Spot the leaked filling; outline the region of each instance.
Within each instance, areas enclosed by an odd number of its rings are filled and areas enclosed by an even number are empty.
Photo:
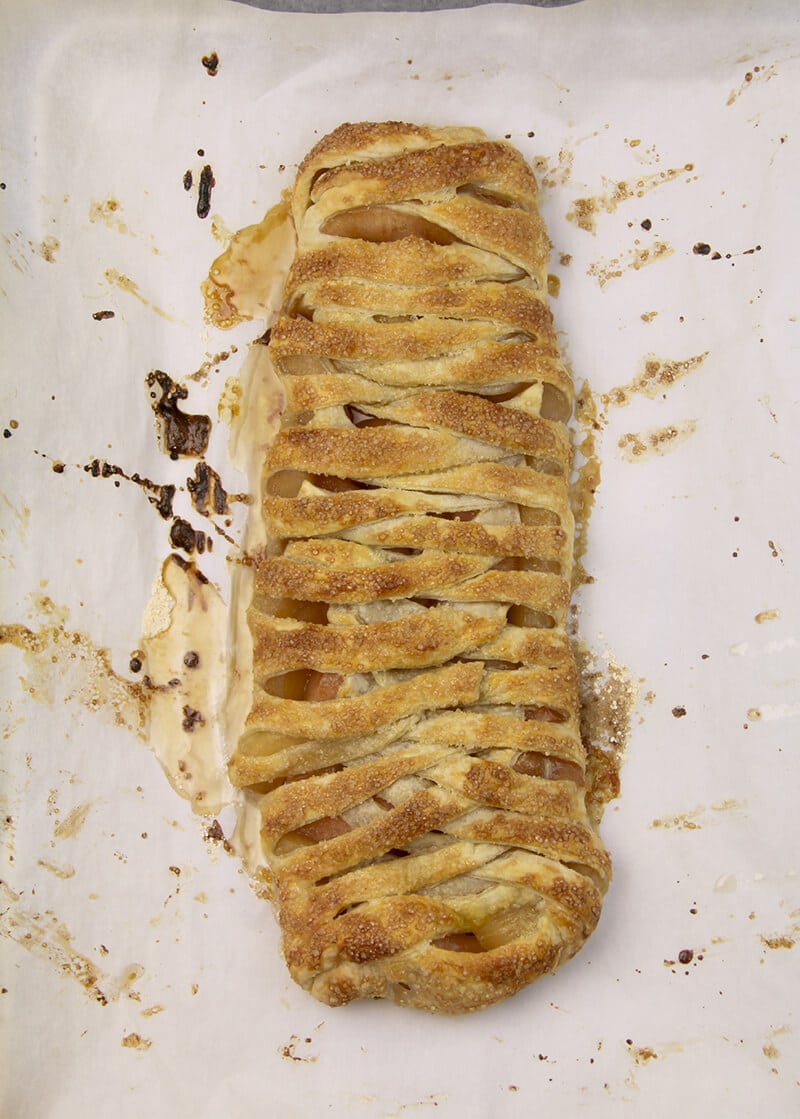
[[[375,243],[397,241],[413,235],[435,244],[446,245],[455,243],[459,238],[442,227],[416,214],[399,211],[389,206],[373,205],[360,207],[338,213],[326,219],[321,227],[321,232],[330,236],[352,238]]]

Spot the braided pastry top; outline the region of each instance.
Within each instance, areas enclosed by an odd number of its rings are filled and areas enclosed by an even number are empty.
[[[232,780],[260,797],[263,848],[271,870],[286,959],[293,978],[322,1001],[335,1006],[359,997],[392,997],[397,1003],[452,1013],[474,1010],[502,999],[574,955],[597,923],[611,865],[586,812],[576,667],[565,627],[572,567],[573,523],[568,500],[572,385],[560,357],[547,298],[548,237],[538,212],[536,178],[517,150],[474,129],[367,123],[343,125],[317,144],[300,166],[291,203],[298,245],[269,349],[287,396],[281,429],[266,457],[262,506],[269,542],[254,557],[254,597],[248,614],[254,667],[252,707],[230,766]]]

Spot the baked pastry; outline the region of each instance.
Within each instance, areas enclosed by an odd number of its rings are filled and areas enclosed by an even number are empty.
[[[298,247],[268,347],[285,389],[285,412],[262,475],[267,544],[253,555],[254,593],[248,616],[253,652],[253,702],[229,769],[233,782],[258,794],[264,852],[271,871],[287,966],[297,982],[330,1006],[368,996],[447,1013],[473,1011],[506,997],[575,954],[597,923],[611,865],[586,811],[576,665],[565,629],[572,565],[573,521],[569,505],[571,381],[561,360],[547,299],[548,243],[532,171],[510,143],[491,141],[478,129],[366,123],[342,125],[318,143],[300,165],[291,201]]]

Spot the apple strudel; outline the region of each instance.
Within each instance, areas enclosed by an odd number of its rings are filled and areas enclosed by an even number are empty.
[[[254,592],[248,615],[254,667],[252,705],[230,766],[231,780],[259,797],[262,832],[289,971],[303,987],[330,1006],[369,996],[445,1013],[470,1012],[505,998],[574,955],[597,924],[611,864],[586,811],[576,665],[565,628],[573,557],[573,520],[569,505],[571,381],[561,359],[547,299],[548,235],[538,212],[535,175],[512,145],[472,128],[431,128],[399,123],[344,124],[318,143],[299,166],[291,202],[298,247],[268,347],[286,394],[281,428],[266,457],[261,498],[268,543],[253,556]]]

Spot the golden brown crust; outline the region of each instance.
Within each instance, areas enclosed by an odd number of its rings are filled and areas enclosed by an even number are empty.
[[[282,672],[304,669],[348,675],[358,673],[437,666],[476,649],[497,635],[504,625],[504,620],[471,616],[445,605],[416,614],[370,625],[334,626],[274,618],[257,610],[251,611],[250,620],[254,658],[260,678]]]
[[[294,979],[331,1006],[370,996],[445,1013],[471,1012],[508,996],[573,956],[597,923],[611,865],[586,811],[576,667],[564,626],[570,595],[574,527],[568,501],[571,448],[565,425],[574,400],[546,300],[547,236],[536,207],[536,181],[518,151],[473,129],[438,129],[393,122],[343,125],[318,143],[300,165],[291,205],[299,244],[269,348],[287,392],[283,426],[266,457],[261,508],[268,543],[252,556],[255,595],[248,614],[254,668],[253,701],[229,774],[260,797],[263,848],[272,872],[286,959]]]

